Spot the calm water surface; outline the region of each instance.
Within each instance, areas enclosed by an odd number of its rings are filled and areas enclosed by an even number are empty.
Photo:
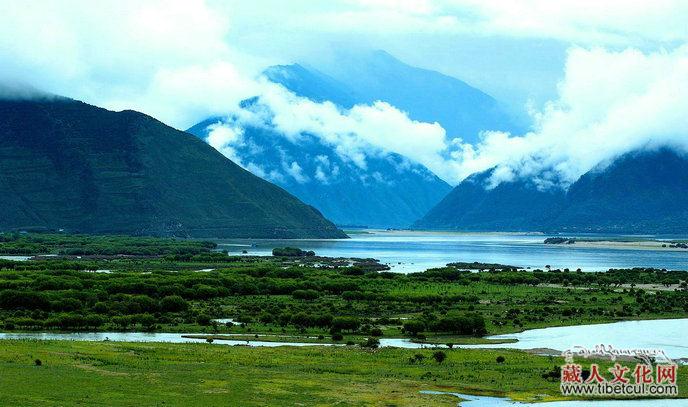
[[[557,327],[529,330],[519,333],[490,336],[491,339],[517,339],[519,342],[495,345],[464,346],[468,347],[529,349],[542,348],[549,348],[564,351],[579,346],[591,349],[600,344],[610,345],[617,349],[656,349],[663,350],[667,357],[674,359],[681,358],[688,358],[688,319],[664,319],[662,320],[628,321],[604,324]]]
[[[588,248],[572,245],[544,245],[543,240],[549,236],[531,234],[445,233],[401,231],[369,231],[365,233],[351,234],[351,239],[333,240],[262,240],[240,239],[218,241],[220,248],[239,255],[244,249],[251,255],[269,255],[274,247],[295,246],[305,250],[313,250],[319,255],[333,257],[348,257],[375,258],[390,265],[395,272],[414,272],[444,265],[451,262],[478,262],[506,264],[520,267],[543,268],[547,265],[557,268],[581,269],[585,271],[595,271],[626,267],[653,267],[674,270],[688,270],[688,251],[649,250],[643,249]]]

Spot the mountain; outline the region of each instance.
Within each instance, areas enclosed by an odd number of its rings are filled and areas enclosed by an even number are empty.
[[[581,231],[598,231],[628,233],[685,233],[688,228],[688,156],[668,148],[655,150],[631,152],[620,157],[607,166],[589,171],[570,187],[567,196],[567,206],[551,224],[551,228],[555,229]]]
[[[231,144],[232,157],[254,173],[281,186],[305,202],[315,206],[329,219],[340,225],[357,225],[373,227],[406,227],[422,216],[452,189],[425,167],[397,154],[367,154],[365,168],[350,160],[342,159],[338,151],[343,146],[329,145],[315,137],[303,133],[297,140],[257,126],[245,126],[239,131],[243,134]],[[440,123],[452,138],[460,136],[466,141],[475,141],[482,130],[497,130],[514,131],[516,127],[495,99],[462,81],[436,72],[407,65],[384,51],[346,54],[323,71],[299,64],[272,66],[264,71],[265,77],[298,95],[319,102],[330,101],[342,108],[349,108],[356,104],[369,104],[379,100],[385,101],[404,111],[414,120]],[[208,126],[220,122],[220,118],[210,118],[190,128],[189,132],[205,140],[209,132]],[[242,106],[249,107],[257,100],[246,100]],[[325,176],[325,172],[337,169],[336,173]]]
[[[385,101],[405,112],[414,120],[440,123],[450,138],[460,137],[466,142],[477,142],[479,131],[494,130],[521,132],[524,128],[516,124],[500,103],[492,97],[460,80],[437,72],[408,65],[383,51],[340,54],[332,62],[325,65],[321,70],[296,64],[271,67],[265,73],[269,80],[281,84],[296,94],[316,100],[329,100],[346,107],[358,103],[369,104],[378,100]]]
[[[346,85],[327,75],[313,68],[307,68],[299,64],[293,64],[289,65],[278,65],[269,67],[262,73],[272,82],[280,84],[295,94],[309,99],[316,102],[320,102],[330,101],[344,108],[349,108],[358,103],[362,103],[361,97],[353,93]]]
[[[337,146],[329,145],[318,137],[305,133],[294,139],[282,135],[269,128],[248,126],[242,129],[241,134],[230,147],[243,165],[254,173],[281,186],[305,202],[316,207],[329,219],[342,226],[395,227],[407,227],[443,198],[452,188],[426,168],[397,154],[376,152],[372,148],[366,155],[364,167],[338,153]],[[205,139],[209,133],[209,126],[219,123],[220,119],[209,119],[191,128],[189,132]]]
[[[636,151],[622,155],[608,165],[602,165],[586,173],[566,190],[555,188],[540,190],[528,180],[505,182],[492,189],[486,188],[492,170],[471,176],[462,182],[436,206],[413,226],[419,229],[435,229],[509,231],[554,231],[620,233],[685,233],[688,225],[688,156],[668,148],[653,150]]]
[[[541,191],[532,183],[527,180],[519,180],[501,183],[491,190],[488,185],[494,169],[490,169],[467,178],[458,185],[439,203],[422,218],[414,224],[413,228],[422,229],[487,231],[506,231],[541,230],[551,222],[552,213],[557,213],[563,204],[565,196],[563,190],[555,189]]]
[[[315,209],[303,203],[283,190],[249,173],[192,135],[173,129],[150,117],[134,111],[113,112],[66,98],[27,100],[0,100],[0,193],[3,203],[0,207],[0,230],[47,230],[62,229],[87,233],[109,233],[211,237],[299,238],[340,238],[346,236]]]

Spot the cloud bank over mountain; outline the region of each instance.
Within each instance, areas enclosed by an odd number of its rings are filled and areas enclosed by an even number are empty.
[[[243,146],[242,128],[249,126],[273,130],[276,137],[285,137],[292,141],[297,141],[306,133],[320,138],[323,143],[332,147],[341,159],[354,164],[362,170],[366,170],[368,156],[381,157],[391,152],[400,154],[424,165],[440,176],[452,179],[452,174],[446,170],[441,152],[446,149],[447,139],[444,129],[437,123],[427,123],[410,120],[406,114],[387,103],[379,101],[369,105],[356,105],[349,109],[341,108],[329,102],[319,103],[297,96],[277,84],[266,84],[261,93],[250,105],[235,111],[209,129],[208,142],[231,159],[249,168],[251,163],[242,163],[241,157],[235,154],[234,147]],[[305,181],[305,177],[298,169],[298,161],[285,170],[294,177]],[[324,181],[326,176],[321,168],[320,175],[310,174]]]
[[[559,85],[559,98],[550,102],[542,109],[532,111],[534,130],[522,136],[493,131],[484,132],[479,143],[472,145],[449,137],[439,125],[412,121],[402,112],[383,102],[341,109],[330,103],[317,103],[296,96],[276,85],[265,86],[259,98],[263,111],[238,111],[231,131],[219,126],[210,141],[218,149],[230,147],[238,139],[232,134],[244,124],[267,126],[293,139],[305,132],[320,136],[329,144],[338,146],[338,153],[365,169],[365,155],[371,152],[370,146],[402,154],[424,165],[446,180],[455,183],[469,175],[496,166],[491,179],[492,186],[521,177],[533,178],[543,189],[555,184],[566,187],[592,168],[632,150],[669,146],[681,149],[688,149],[688,124],[683,113],[688,109],[688,47],[684,46],[675,50],[646,53],[633,49],[610,51],[600,48],[574,48],[569,52],[564,79]]]
[[[493,1],[426,1],[392,2],[373,0],[328,3],[296,2],[287,5],[238,2],[223,3],[198,1],[161,2],[107,1],[97,3],[45,1],[38,7],[28,7],[18,2],[0,2],[0,83],[15,90],[20,83],[116,109],[138,109],[181,129],[211,115],[231,117],[233,125],[218,127],[211,137],[212,144],[232,158],[232,143],[240,142],[242,122],[272,127],[288,138],[306,131],[337,145],[339,154],[364,168],[367,155],[383,151],[399,153],[430,168],[448,182],[455,183],[474,172],[497,166],[492,179],[493,185],[521,176],[534,177],[544,188],[553,183],[568,185],[589,169],[633,149],[663,145],[686,148],[687,124],[684,114],[688,105],[688,30],[685,25],[688,9],[685,2],[667,1],[637,3],[613,2],[598,3],[530,1],[509,4]],[[436,124],[413,121],[402,111],[383,101],[341,109],[331,104],[308,101],[260,78],[260,72],[268,65],[293,62],[296,57],[316,58],[319,51],[334,43],[344,47],[361,42],[398,49],[410,39],[448,41],[461,38],[490,37],[496,41],[522,39],[555,41],[569,48],[556,97],[544,105],[530,107],[533,131],[523,135],[487,131],[476,145],[468,145]],[[241,101],[257,95],[266,112],[251,111],[240,106]],[[286,176],[317,177],[299,172],[300,163],[285,170]],[[404,50],[413,59],[423,59],[432,64],[432,58]],[[289,52],[288,41],[306,45]],[[451,49],[435,49],[433,53],[451,53]],[[500,77],[490,77],[485,82],[500,81]],[[533,81],[524,74],[521,81]],[[326,179],[324,169],[318,178]]]
[[[559,86],[559,98],[547,104],[543,110],[534,112],[534,131],[521,137],[495,132],[485,134],[483,139],[477,146],[465,146],[453,156],[465,168],[480,170],[498,166],[492,177],[492,185],[519,177],[536,177],[543,187],[552,182],[560,182],[565,186],[575,181],[584,173],[601,163],[607,162],[627,152],[639,149],[669,146],[684,150],[688,149],[688,122],[685,113],[688,108],[688,46],[683,46],[674,50],[643,53],[632,48],[616,52],[598,48],[589,49],[577,48],[571,50],[567,61],[565,78]]]

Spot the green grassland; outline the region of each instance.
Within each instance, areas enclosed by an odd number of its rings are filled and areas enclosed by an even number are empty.
[[[137,405],[182,406],[199,405],[307,405],[312,406],[349,405],[409,406],[438,405],[456,405],[457,399],[449,396],[420,394],[420,390],[435,390],[510,397],[517,400],[539,401],[561,399],[557,380],[543,378],[542,374],[563,363],[561,359],[538,356],[519,351],[499,350],[445,350],[447,357],[441,364],[432,358],[433,350],[384,349],[368,350],[353,347],[263,348],[234,347],[204,344],[189,344],[33,341],[0,341],[0,404],[30,406],[88,405],[126,406]],[[678,383],[682,398],[686,396],[688,367],[680,367]],[[504,363],[496,363],[497,356],[504,356]],[[35,359],[41,360],[41,366],[36,366]],[[419,362],[414,356],[425,356]]]

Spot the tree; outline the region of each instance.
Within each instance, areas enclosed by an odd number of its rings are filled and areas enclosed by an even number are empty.
[[[383,331],[379,328],[375,327],[377,328],[372,328],[370,331],[370,335],[375,337],[379,337],[383,336]]]
[[[358,329],[360,325],[360,321],[358,318],[349,316],[341,316],[333,318],[332,323],[332,330],[336,332],[346,330],[354,331]]]
[[[107,303],[103,302],[98,302],[93,306],[92,311],[98,314],[108,314],[109,312],[109,307]]]
[[[119,329],[124,330],[128,328],[131,323],[131,321],[130,317],[126,316],[115,316],[111,318],[112,323],[116,325]]]
[[[48,310],[50,307],[50,303],[42,293],[32,291],[2,290],[0,290],[0,308],[7,309],[39,309]]]
[[[505,362],[505,358],[501,355],[497,357],[496,360],[497,363],[501,364]]]
[[[425,323],[419,320],[407,320],[403,325],[404,331],[412,336],[416,336],[417,334],[425,329]]]
[[[317,299],[320,295],[317,291],[310,289],[306,289],[308,290],[296,290],[292,292],[292,294],[293,298],[297,299],[308,300],[313,300]]]
[[[315,256],[315,253],[312,251],[305,251],[298,248],[288,247],[282,248],[274,248],[272,252],[273,256],[292,257],[300,257]]]
[[[137,322],[140,323],[145,330],[152,330],[157,321],[155,317],[153,315],[149,314],[141,314],[136,316]]]
[[[485,333],[486,331],[484,318],[480,315],[475,313],[460,314],[454,313],[449,313],[437,320],[433,327],[436,331],[443,332],[448,332],[460,335],[480,335]]]
[[[206,326],[210,325],[211,319],[207,314],[199,314],[197,317],[196,321],[199,325]]]
[[[378,339],[373,337],[368,337],[367,340],[362,343],[361,342],[361,347],[367,348],[371,348],[373,349],[378,348],[380,343]]]
[[[425,355],[421,354],[415,354],[413,357],[414,360],[420,363],[421,362],[426,358]]]
[[[94,328],[94,329],[99,327],[105,323],[105,318],[99,315],[95,314],[88,314],[85,318],[85,323],[87,327]]]
[[[440,364],[447,358],[445,357],[447,357],[445,352],[441,351],[437,351],[433,353],[433,357],[439,365]]]
[[[299,327],[309,327],[311,324],[311,319],[310,315],[302,311],[292,315],[290,321],[292,325]]]
[[[178,295],[170,295],[172,296],[167,296],[162,299],[160,303],[160,307],[162,312],[177,312],[186,311],[188,308],[188,302]]]

